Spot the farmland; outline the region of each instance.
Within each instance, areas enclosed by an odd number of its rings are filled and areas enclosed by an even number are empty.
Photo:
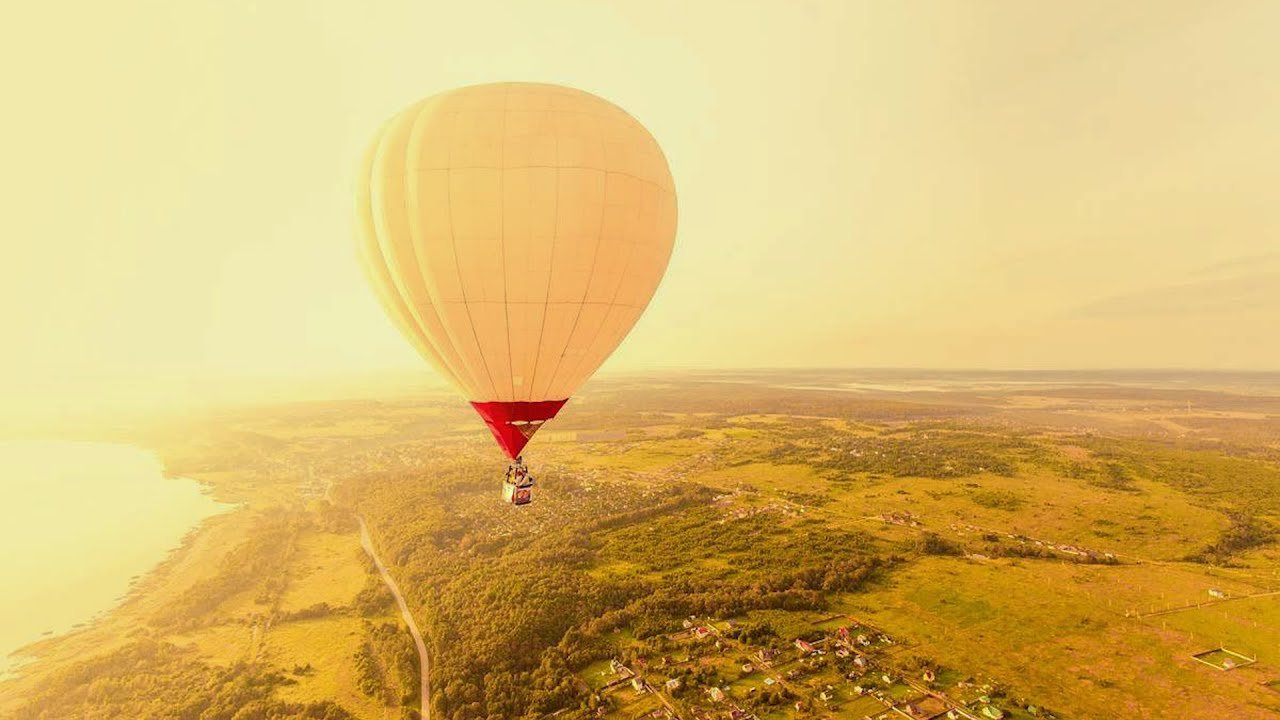
[[[503,506],[495,485],[504,461],[468,411],[443,394],[246,408],[122,428],[111,438],[158,449],[172,473],[198,479],[237,510],[211,519],[101,623],[29,649],[38,658],[0,688],[0,715],[55,718],[71,705],[118,717],[120,697],[80,685],[90,662],[102,682],[136,686],[139,652],[171,678],[166,702],[199,702],[198,677],[251,685],[263,717],[412,718],[417,669],[404,628],[360,548],[352,515],[360,514],[430,642],[433,716],[450,720],[508,717],[708,718],[909,717],[1272,717],[1280,705],[1280,416],[1280,381],[1270,376],[1069,378],[911,377],[799,371],[791,373],[713,373],[598,380],[555,421],[555,433],[526,453],[538,481],[532,506]]]

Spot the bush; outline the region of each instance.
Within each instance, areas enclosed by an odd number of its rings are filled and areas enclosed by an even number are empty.
[[[1188,561],[1210,564],[1226,565],[1231,564],[1233,556],[1239,553],[1269,544],[1274,540],[1275,532],[1270,525],[1248,514],[1242,513],[1234,513],[1230,516],[1231,524],[1223,533],[1216,542],[1187,557]]]
[[[931,555],[954,556],[963,555],[965,551],[961,545],[953,541],[944,538],[933,532],[924,532],[916,542],[916,550],[924,554]]]
[[[976,504],[986,508],[1012,511],[1021,508],[1024,504],[1023,499],[1015,493],[1005,490],[977,490],[972,493],[971,498]]]

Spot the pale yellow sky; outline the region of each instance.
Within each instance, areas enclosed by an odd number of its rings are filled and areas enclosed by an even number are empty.
[[[351,182],[363,145],[387,116],[418,97],[472,82],[527,80],[569,84],[611,99],[643,121],[667,152],[680,196],[680,229],[672,264],[652,306],[606,369],[657,366],[1199,367],[1280,368],[1280,48],[1280,2],[936,2],[603,0],[474,2],[270,0],[54,2],[9,7],[0,26],[0,58],[6,98],[0,121],[2,364],[0,390],[38,395],[53,387],[90,395],[110,385],[177,387],[233,375],[301,375],[418,366],[420,362],[379,311],[353,260]]]

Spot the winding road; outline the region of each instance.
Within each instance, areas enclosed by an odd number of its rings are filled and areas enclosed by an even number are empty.
[[[421,702],[420,713],[422,720],[430,720],[430,673],[427,649],[423,638],[397,585],[376,552],[364,519],[357,515],[362,547],[372,560],[386,585],[395,599],[401,614],[414,640],[420,661],[420,696]]]

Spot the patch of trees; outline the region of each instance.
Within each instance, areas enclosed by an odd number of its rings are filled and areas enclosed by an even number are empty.
[[[362,646],[353,656],[360,690],[368,696],[379,699],[386,704],[406,706],[417,702],[419,695],[419,667],[416,649],[406,629],[395,623],[372,623],[366,620],[363,624],[364,640]]]
[[[226,668],[194,660],[191,653],[170,644],[144,638],[105,655],[82,661],[57,671],[41,682],[15,716],[28,720],[112,720],[120,717],[141,720],[165,720],[176,718],[206,720],[355,720],[351,714],[335,702],[289,703],[272,698],[276,689],[294,680],[255,664],[239,663]]]
[[[317,619],[327,617],[338,611],[327,603],[320,602],[299,610],[288,612],[283,612],[277,613],[275,620],[278,622],[299,621]]]
[[[1072,439],[1073,443],[1086,447],[1104,461],[1122,464],[1132,475],[1168,485],[1188,494],[1213,502],[1227,502],[1238,508],[1246,508],[1257,514],[1280,514],[1280,467],[1259,457],[1235,457],[1230,452],[1230,448],[1219,444],[1201,448],[1188,441],[1167,443],[1139,440],[1084,436]]]
[[[1072,461],[1059,465],[1057,469],[1066,477],[1084,480],[1090,485],[1104,489],[1131,492],[1138,492],[1133,472],[1121,462],[1113,460],[1100,463],[1082,462]]]
[[[1117,565],[1121,562],[1113,555],[1106,555],[1091,551],[1082,551],[1082,553],[1063,553],[1051,547],[1025,543],[1015,543],[1011,544],[988,544],[982,552],[989,557],[1008,557],[1030,559],[1040,559],[1066,561],[1081,564]]]
[[[969,476],[985,472],[1010,477],[1016,472],[1014,461],[1017,453],[1032,447],[1029,442],[979,433],[914,432],[906,435],[848,436],[827,431],[823,436],[785,442],[764,455],[765,460],[779,464],[802,464],[821,470],[828,477],[837,478],[859,473],[907,477],[952,478]]]
[[[785,490],[778,490],[778,495],[789,501],[802,505],[813,507],[821,507],[829,504],[832,500],[829,495],[804,492]]]
[[[662,495],[644,506],[633,510],[612,513],[587,521],[583,528],[583,533],[600,533],[605,531],[637,525],[656,518],[670,516],[674,513],[687,509],[704,505],[714,496],[714,492],[705,486],[697,485],[678,485],[665,490]]]
[[[1061,552],[1049,545],[1041,545],[1023,541],[1008,543],[1002,542],[999,534],[985,533],[981,536],[984,543],[975,550],[959,542],[927,530],[911,542],[909,549],[922,554],[940,556],[960,556],[972,552],[991,558],[1015,558],[1066,561],[1083,564],[1118,564],[1118,560],[1113,556],[1087,551],[1076,553]]]
[[[367,642],[353,654],[353,665],[355,670],[357,686],[366,696],[388,702],[391,698],[387,697],[382,668],[378,664]]]
[[[245,540],[221,559],[214,574],[200,580],[153,616],[152,623],[159,627],[174,629],[192,627],[209,619],[210,613],[226,600],[241,592],[254,591],[255,603],[272,608],[276,606],[287,582],[287,567],[300,532],[312,522],[308,514],[275,508],[263,513]]]
[[[363,617],[370,618],[384,615],[394,607],[394,598],[377,572],[368,556],[361,552],[361,560],[367,571],[365,583],[353,601],[352,605],[356,612]]]
[[[957,556],[965,554],[965,550],[959,543],[945,538],[933,532],[925,532],[915,541],[915,550],[926,555]]]
[[[1231,513],[1230,518],[1231,524],[1214,543],[1187,557],[1188,561],[1219,565],[1229,565],[1233,563],[1234,556],[1243,552],[1270,544],[1275,540],[1276,533],[1274,528],[1267,522],[1246,513]]]
[[[751,709],[770,708],[788,704],[794,701],[796,697],[790,690],[779,684],[775,684],[754,695],[750,702]]]
[[[765,622],[743,622],[727,631],[726,635],[742,642],[753,645],[763,645],[778,637],[776,630],[769,624]]]
[[[1014,492],[1006,490],[994,490],[980,489],[972,492],[969,497],[974,503],[986,508],[1012,511],[1020,509],[1024,504],[1023,498]]]
[[[1108,489],[1127,491],[1136,491],[1133,474],[1122,464],[1117,462],[1105,462],[1099,471],[1090,476],[1088,480],[1090,484]]]

